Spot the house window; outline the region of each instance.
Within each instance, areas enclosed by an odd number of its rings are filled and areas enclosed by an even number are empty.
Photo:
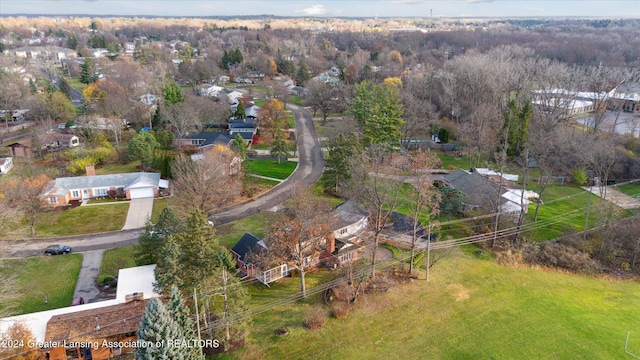
[[[80,197],[80,191],[78,190],[72,190],[72,197],[76,198]]]
[[[94,194],[97,196],[106,196],[108,191],[108,188],[97,188],[99,189],[95,189]]]
[[[347,233],[348,228],[347,230],[347,228],[342,228],[344,229],[340,229],[339,234],[343,234]]]
[[[52,196],[50,197],[49,198],[49,204],[57,204],[58,202],[58,198],[56,196]]]

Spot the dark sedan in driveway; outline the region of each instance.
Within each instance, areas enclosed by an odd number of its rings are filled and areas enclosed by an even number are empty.
[[[52,255],[67,254],[71,252],[71,247],[62,245],[50,245],[45,249],[44,254],[48,256]]]

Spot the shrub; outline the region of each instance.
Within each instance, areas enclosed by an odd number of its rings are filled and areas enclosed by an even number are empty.
[[[578,168],[574,169],[572,174],[574,181],[577,185],[583,185],[587,183],[587,177],[586,172],[584,168]]]
[[[327,312],[323,307],[319,305],[315,305],[308,310],[306,316],[305,320],[303,322],[303,326],[311,330],[318,329],[322,327],[326,321],[328,317]]]
[[[348,302],[344,301],[336,301],[331,303],[331,312],[333,316],[334,317],[338,319],[341,318],[347,317],[350,311],[350,305]]]
[[[524,252],[524,258],[527,262],[532,263],[575,271],[584,272],[593,272],[597,267],[594,261],[590,259],[589,255],[574,248],[560,244],[547,242],[542,244],[526,248]]]

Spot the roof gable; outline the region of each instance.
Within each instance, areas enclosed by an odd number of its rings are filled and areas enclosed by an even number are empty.
[[[262,251],[265,249],[263,244],[260,239],[251,233],[247,232],[241,238],[231,250],[238,255],[238,259],[242,261],[246,261],[246,257],[249,252],[257,253]]]

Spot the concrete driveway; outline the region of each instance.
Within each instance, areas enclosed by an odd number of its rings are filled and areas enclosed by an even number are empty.
[[[154,198],[140,198],[136,199],[131,199],[126,221],[124,226],[122,230],[136,229],[145,227],[147,219],[151,217],[153,206],[153,202]]]

